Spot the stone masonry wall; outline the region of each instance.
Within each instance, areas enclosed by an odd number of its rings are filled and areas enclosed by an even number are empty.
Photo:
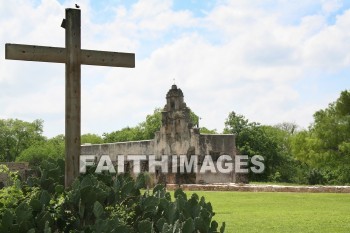
[[[29,171],[29,164],[25,162],[1,162],[0,164],[5,165],[9,168],[9,170],[13,172],[18,171],[19,176],[23,179],[23,180],[27,178],[27,175]],[[0,173],[0,183],[1,181],[4,186],[8,181],[8,179],[7,174]]]
[[[235,151],[235,139],[234,135],[212,135],[200,134],[199,129],[193,127],[194,121],[192,123],[190,109],[185,105],[183,92],[176,85],[172,85],[166,96],[166,104],[163,109],[162,114],[162,124],[160,130],[156,132],[154,140],[138,141],[118,143],[113,143],[97,145],[83,145],[81,151],[81,155],[94,155],[98,157],[102,155],[109,155],[115,165],[118,155],[154,155],[160,160],[162,155],[173,156],[187,155],[189,160],[191,155],[195,155],[199,156],[198,161],[198,167],[200,168],[205,155],[211,155],[215,164],[218,157],[222,155],[229,155],[234,161]],[[173,173],[163,173],[156,167],[154,178],[155,183],[206,183],[229,182],[234,182],[235,178],[234,171],[226,174],[217,172],[212,174],[208,172],[204,174],[189,172],[185,174]],[[169,160],[168,168],[172,168],[171,160]],[[179,170],[179,163],[173,166]]]
[[[211,155],[216,168],[218,164],[216,162],[219,156],[224,155],[229,155],[234,162],[235,150],[235,140],[234,135],[230,134],[222,135],[218,135],[200,134],[198,138],[198,153],[203,157],[198,160],[201,166],[203,159],[205,155]],[[217,173],[206,172],[205,174],[198,173],[196,177],[196,183],[217,183],[234,182],[235,180],[234,171],[227,173],[221,173],[217,171]]]

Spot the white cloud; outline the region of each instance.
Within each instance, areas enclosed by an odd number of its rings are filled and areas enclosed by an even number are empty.
[[[344,85],[340,83],[326,94],[311,82],[322,80],[327,87],[328,78],[324,76],[310,80],[309,75],[315,76],[315,70],[322,75],[338,74],[341,70],[350,66],[349,42],[350,10],[338,14],[334,23],[328,23],[328,15],[338,12],[341,1],[305,1],[304,5],[282,1],[276,5],[263,1],[250,2],[246,1],[218,2],[214,8],[201,17],[196,16],[189,10],[173,11],[171,1],[144,0],[138,2],[130,7],[119,5],[110,6],[114,14],[104,23],[93,21],[94,9],[88,1],[80,3],[82,10],[82,48],[132,52],[136,52],[136,69],[82,66],[82,123],[83,133],[91,132],[100,134],[136,124],[144,119],[145,115],[151,113],[155,107],[162,107],[165,103],[165,95],[175,78],[178,85],[184,92],[186,104],[203,118],[201,124],[211,128],[223,129],[224,121],[230,111],[235,111],[263,124],[274,124],[285,121],[292,121],[305,127],[312,119],[312,113],[320,107],[325,107]],[[0,60],[0,88],[7,91],[0,94],[0,117],[44,118],[45,122],[45,134],[52,136],[63,132],[64,125],[64,69],[63,65],[36,64],[17,61]],[[4,42],[64,46],[64,30],[59,26],[64,15],[64,8],[75,3],[67,1],[63,6],[53,0],[45,0],[35,7],[26,1],[10,2],[0,1],[1,21],[0,42]],[[151,52],[146,53],[146,47],[151,48]],[[320,9],[312,10],[317,5]],[[0,52],[5,52],[2,45]],[[139,53],[145,54],[138,58]]]
[[[349,61],[350,53],[350,46],[348,42],[350,39],[350,32],[346,29],[350,27],[350,10],[346,10],[344,14],[338,17],[334,25],[326,26],[321,29],[318,33],[309,38],[303,45],[303,56],[305,65],[311,65],[321,69],[325,69],[333,71],[337,69],[347,67],[350,65]]]
[[[340,9],[342,5],[342,1],[338,0],[323,0],[322,3],[322,10],[327,14],[332,13]]]

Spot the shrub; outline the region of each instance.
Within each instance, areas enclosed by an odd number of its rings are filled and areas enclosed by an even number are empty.
[[[194,232],[224,232],[225,224],[223,223],[219,230],[218,222],[212,220],[214,213],[210,202],[206,202],[204,197],[200,198],[195,193],[189,198],[180,188],[174,192],[174,201],[163,185],[158,185],[151,191],[146,191],[141,195],[141,188],[145,187],[145,177],[142,173],[135,180],[125,173],[115,176],[108,174],[98,174],[88,173],[77,178],[70,189],[64,191],[62,178],[64,165],[62,161],[49,160],[42,163],[39,170],[40,177],[31,177],[25,182],[17,187],[22,195],[15,204],[0,206],[1,219],[0,224],[0,232],[121,232],[130,233],[139,232],[143,233],[160,232],[164,233],[177,232],[189,233]]]

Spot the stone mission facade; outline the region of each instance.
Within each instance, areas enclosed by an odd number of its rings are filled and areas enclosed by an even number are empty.
[[[162,125],[159,131],[155,133],[154,140],[133,141],[102,144],[86,145],[82,145],[81,150],[81,155],[94,155],[98,158],[102,155],[109,155],[112,160],[113,164],[116,164],[118,155],[130,156],[135,155],[155,155],[160,161],[161,155],[198,155],[198,169],[202,164],[205,155],[211,155],[215,165],[217,158],[221,155],[228,155],[234,160],[236,148],[234,135],[230,134],[201,134],[198,129],[192,125],[190,118],[190,109],[185,105],[183,91],[173,84],[166,96],[166,104],[162,112]],[[169,158],[169,173],[162,173],[158,167],[155,173],[151,175],[156,183],[172,183],[176,184],[193,183],[205,184],[216,183],[229,183],[236,182],[236,176],[234,172],[224,174],[219,172],[215,173],[207,172],[203,174],[197,173],[184,174],[176,173],[171,173],[172,166]],[[132,171],[132,161],[125,161],[125,165],[126,171]],[[142,171],[147,171],[149,162],[145,161],[141,165]]]

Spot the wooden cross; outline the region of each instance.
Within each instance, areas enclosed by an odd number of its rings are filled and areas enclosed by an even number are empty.
[[[135,68],[135,54],[131,53],[123,53],[102,51],[86,50],[81,49],[81,13],[79,9],[71,9],[69,8],[65,10],[66,15],[66,19],[64,19],[61,26],[65,28],[65,48],[37,46],[33,45],[5,44],[5,59],[61,63],[65,63],[65,114],[65,186],[68,188],[79,174],[79,161],[81,142],[81,64],[92,65],[122,67]]]

